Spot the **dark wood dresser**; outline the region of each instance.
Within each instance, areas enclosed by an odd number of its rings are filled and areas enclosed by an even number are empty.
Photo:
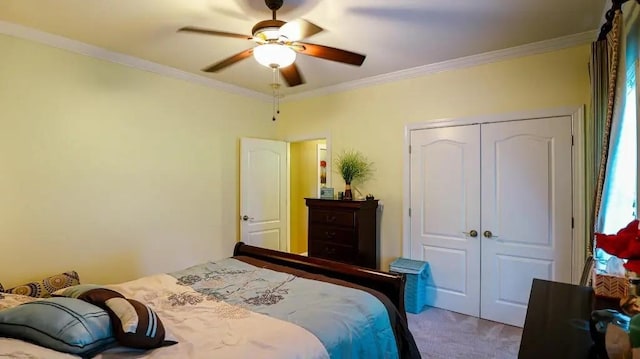
[[[377,216],[378,200],[354,201],[306,198],[306,204],[309,209],[308,236],[308,256],[322,258],[375,269],[379,268],[379,250],[377,238]]]

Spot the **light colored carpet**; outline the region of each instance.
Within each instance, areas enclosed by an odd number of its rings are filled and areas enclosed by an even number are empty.
[[[507,325],[464,315],[432,307],[427,307],[419,314],[407,313],[410,330],[414,337],[423,359],[516,359],[518,352],[523,329]]]

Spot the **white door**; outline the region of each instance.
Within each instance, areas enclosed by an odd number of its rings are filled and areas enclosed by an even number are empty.
[[[411,258],[429,262],[430,276],[427,282],[427,304],[462,313],[518,326],[523,326],[532,279],[539,278],[567,282],[571,281],[572,235],[572,205],[571,116],[424,129],[411,131],[411,190]],[[474,229],[478,232],[476,238],[470,235]]]
[[[427,283],[427,305],[438,307],[474,316],[479,316],[480,302],[480,236],[470,236],[471,231],[480,232],[480,125],[455,127],[411,131],[411,258],[428,261],[430,265],[430,276]]]
[[[572,235],[572,205],[571,116],[560,117],[485,124],[482,125],[482,243],[481,314],[483,318],[519,326],[523,325],[533,277],[570,283],[571,279]]]
[[[241,239],[245,243],[266,248],[284,251],[288,250],[287,230],[288,222],[286,201],[287,191],[287,142],[248,138],[242,138],[240,146],[241,160],[240,183],[240,207]]]

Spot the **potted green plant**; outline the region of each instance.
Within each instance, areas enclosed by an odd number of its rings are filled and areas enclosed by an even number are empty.
[[[373,163],[367,160],[367,159],[361,152],[354,150],[345,150],[337,155],[335,161],[335,166],[336,170],[342,177],[345,182],[345,191],[343,199],[347,200],[351,200],[352,198],[351,184],[355,182],[362,183],[368,179],[369,179],[373,172]]]

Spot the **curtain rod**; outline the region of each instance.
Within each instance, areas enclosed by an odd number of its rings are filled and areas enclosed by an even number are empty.
[[[612,0],[612,7],[606,12],[605,16],[606,22],[602,26],[599,33],[598,40],[604,40],[609,32],[612,28],[612,24],[615,14],[616,10],[621,10],[622,5],[629,0]],[[640,4],[640,0],[636,0],[639,4]]]

